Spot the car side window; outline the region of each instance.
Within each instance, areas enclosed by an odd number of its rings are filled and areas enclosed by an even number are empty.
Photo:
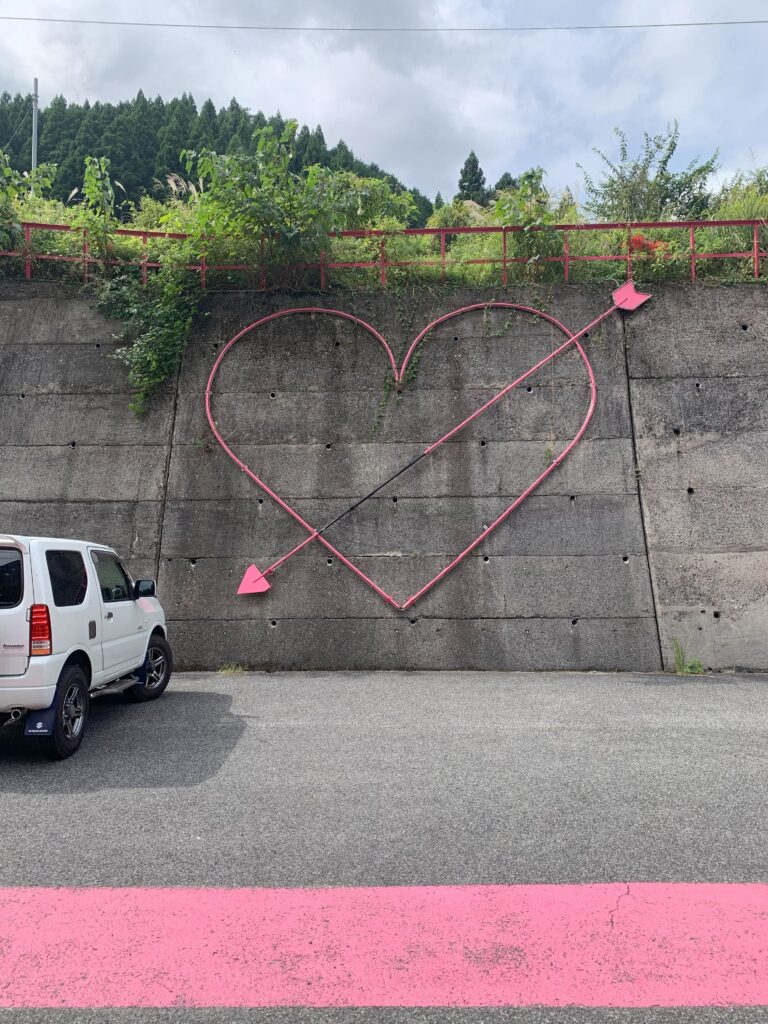
[[[106,603],[110,603],[132,599],[133,587],[127,574],[118,559],[111,553],[92,551],[92,557],[97,573],[102,599]]]
[[[49,550],[46,554],[46,559],[52,590],[54,604],[58,607],[76,606],[82,604],[86,596],[88,585],[88,578],[85,563],[79,551]]]

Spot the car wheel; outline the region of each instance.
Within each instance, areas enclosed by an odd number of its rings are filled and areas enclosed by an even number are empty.
[[[150,640],[145,661],[142,667],[146,674],[146,681],[129,687],[125,692],[129,699],[139,702],[144,702],[156,699],[161,696],[168,684],[173,670],[173,662],[171,648],[167,641],[159,634],[154,634]]]
[[[55,711],[52,735],[47,739],[48,753],[55,759],[65,759],[74,754],[80,746],[86,730],[90,708],[89,685],[84,671],[78,665],[69,665],[62,673],[58,681],[54,703]]]

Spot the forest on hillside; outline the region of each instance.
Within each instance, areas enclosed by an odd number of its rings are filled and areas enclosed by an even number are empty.
[[[29,171],[29,98],[0,96],[0,128],[9,142],[0,151],[0,277],[48,277],[88,283],[109,315],[126,318],[126,346],[120,350],[134,391],[133,406],[139,413],[177,364],[190,335],[202,288],[411,287],[450,282],[497,287],[521,282],[598,281],[679,279],[766,280],[768,259],[768,166],[741,173],[712,189],[718,154],[679,167],[677,123],[658,135],[645,134],[639,153],[631,153],[625,135],[616,128],[617,148],[607,152],[596,149],[598,171],[584,172],[581,203],[567,190],[552,189],[541,166],[504,173],[494,186],[487,183],[477,155],[471,151],[458,175],[458,191],[451,199],[430,201],[373,164],[361,163],[341,140],[329,149],[319,126],[313,131],[279,115],[251,114],[235,102],[218,112],[209,100],[199,110],[189,95],[166,103],[139,96],[121,104],[70,104],[58,97],[41,113],[39,167]],[[428,232],[406,233],[402,229],[426,224]]]
[[[181,151],[209,149],[224,154],[252,152],[254,131],[269,126],[280,136],[287,122],[279,112],[267,118],[261,111],[252,114],[233,98],[228,106],[218,110],[209,98],[199,108],[191,95],[185,94],[166,102],[160,96],[148,100],[140,90],[135,98],[115,104],[98,102],[71,103],[60,95],[39,111],[38,162],[57,165],[51,195],[63,201],[82,183],[85,157],[95,155],[108,158],[114,178],[121,183],[127,198],[136,204],[143,194],[152,194],[165,184],[169,175],[183,174]],[[408,226],[423,226],[432,211],[432,203],[416,189],[410,189],[376,164],[360,161],[342,139],[328,147],[320,124],[312,130],[305,125],[297,129],[290,170],[296,174],[314,165],[385,181],[397,192],[408,191],[414,200]],[[31,96],[0,94],[0,145],[17,171],[29,170],[31,150]]]

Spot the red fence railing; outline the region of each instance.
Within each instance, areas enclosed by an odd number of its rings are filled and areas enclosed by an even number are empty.
[[[336,270],[374,270],[378,275],[381,287],[386,287],[388,271],[397,268],[439,268],[441,279],[445,279],[448,269],[458,265],[474,266],[493,265],[500,267],[502,284],[507,285],[509,268],[534,261],[540,264],[561,264],[564,283],[570,280],[572,267],[584,263],[611,262],[625,265],[627,277],[632,278],[634,262],[651,252],[660,260],[685,259],[691,281],[697,280],[697,263],[709,260],[748,260],[754,280],[761,278],[761,263],[767,254],[760,244],[760,231],[767,226],[763,220],[709,220],[699,221],[564,224],[547,226],[483,226],[404,229],[396,232],[377,230],[354,230],[335,233],[332,238],[379,239],[377,258],[358,261],[331,260],[321,251],[318,262],[301,264],[300,269],[318,272],[321,288],[326,286],[329,272]],[[150,239],[186,241],[192,236],[182,233],[135,229],[116,229],[110,235],[141,239],[141,259],[106,259],[92,254],[87,231],[70,225],[23,222],[24,248],[0,252],[0,256],[23,261],[25,279],[32,279],[34,264],[39,261],[61,262],[81,265],[83,278],[87,282],[92,265],[139,267],[142,283],[146,284],[149,269],[158,269],[162,263],[149,257]],[[500,235],[501,255],[458,260],[450,256],[449,240],[461,235]],[[725,228],[745,229],[751,235],[751,246],[740,251],[703,251],[697,248],[697,232]],[[414,236],[431,236],[439,239],[439,256],[433,259],[388,259],[387,240]],[[627,242],[619,253],[574,253],[571,247],[572,238],[578,232],[625,232]],[[509,237],[522,233],[529,237],[538,232],[561,239],[559,254],[509,256]],[[186,264],[186,268],[199,274],[201,287],[205,289],[209,272],[258,272],[259,287],[266,287],[268,267],[263,264],[208,263],[202,255],[199,260]],[[66,254],[34,249],[34,234],[41,231],[75,233],[83,238],[77,252]],[[644,239],[636,233],[645,230],[660,230],[686,233],[688,247],[675,253],[665,252],[659,243]],[[639,236],[647,246],[637,241]]]

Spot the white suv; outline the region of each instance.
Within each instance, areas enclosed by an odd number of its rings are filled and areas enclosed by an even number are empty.
[[[140,702],[156,699],[166,689],[172,670],[172,655],[169,647],[163,609],[155,597],[155,583],[149,579],[133,582],[114,551],[101,545],[81,541],[0,535],[0,727],[26,716],[25,735],[45,737],[50,753],[57,758],[69,757],[80,745],[88,722],[90,697],[123,691],[131,698]]]

